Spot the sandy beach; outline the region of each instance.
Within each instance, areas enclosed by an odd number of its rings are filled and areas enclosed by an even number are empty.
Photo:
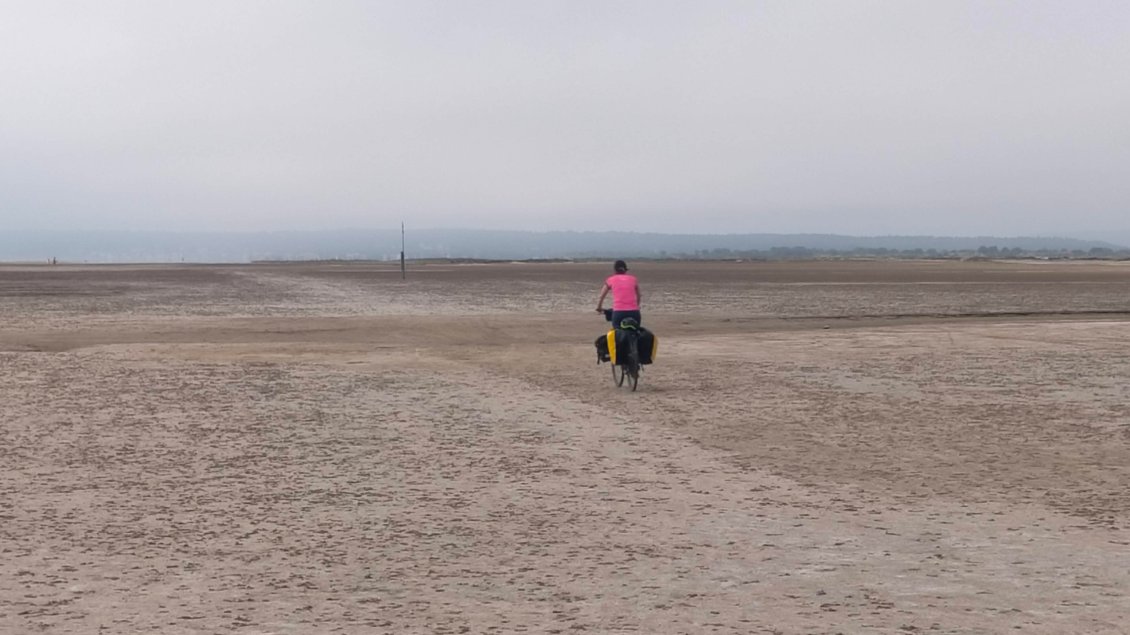
[[[404,281],[394,266],[343,263],[221,266],[0,266],[0,632],[77,634],[554,633],[1126,633],[1130,607],[1130,262],[856,262],[634,263],[644,291],[644,323],[660,335],[660,352],[635,393],[614,387],[608,365],[597,365],[591,342],[606,326],[592,310],[608,264],[417,264]]]

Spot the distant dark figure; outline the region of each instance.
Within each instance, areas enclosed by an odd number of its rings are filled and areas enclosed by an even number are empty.
[[[642,298],[637,278],[629,273],[627,265],[624,260],[617,260],[614,264],[614,275],[607,278],[601,292],[596,309],[599,314],[604,312],[603,303],[610,290],[612,294],[612,314],[611,319],[613,328],[619,328],[621,321],[628,317],[633,318],[642,325],[641,304]]]

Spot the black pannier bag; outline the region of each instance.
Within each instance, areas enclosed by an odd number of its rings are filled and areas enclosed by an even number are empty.
[[[639,331],[638,351],[641,364],[651,364],[656,356],[658,347],[658,339],[652,332],[640,326]]]
[[[595,345],[597,353],[598,364],[602,362],[607,362],[611,361],[610,353],[609,352],[608,339],[607,335],[602,335],[595,339]]]

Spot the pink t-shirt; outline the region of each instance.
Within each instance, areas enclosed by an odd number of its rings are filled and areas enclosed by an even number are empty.
[[[606,284],[610,287],[612,294],[612,308],[616,311],[631,311],[640,309],[639,300],[637,293],[637,281],[636,277],[630,274],[615,274],[606,279]]]

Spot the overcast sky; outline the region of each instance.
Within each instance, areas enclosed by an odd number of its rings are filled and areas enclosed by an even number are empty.
[[[0,25],[0,228],[236,230],[409,226],[508,229],[634,229],[671,232],[821,232],[855,234],[1044,235],[1130,230],[1130,2],[1073,0],[703,1],[368,1],[2,1]]]

